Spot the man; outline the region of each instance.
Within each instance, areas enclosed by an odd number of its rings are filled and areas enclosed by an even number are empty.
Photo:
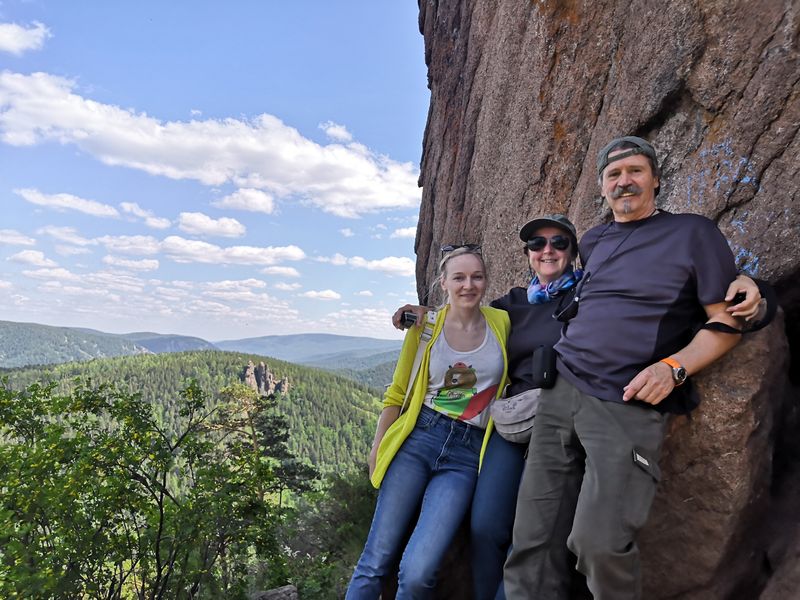
[[[504,579],[507,598],[568,599],[571,568],[560,549],[566,544],[575,555],[595,600],[624,600],[641,598],[639,555],[634,538],[646,520],[659,478],[658,461],[667,413],[688,413],[697,403],[689,378],[737,345],[739,324],[727,309],[726,290],[736,275],[734,259],[724,237],[713,222],[699,215],[667,213],[656,208],[655,199],[660,187],[658,161],[653,146],[639,137],[616,138],[599,152],[597,163],[601,192],[613,212],[614,222],[588,230],[580,245],[586,273],[577,303],[562,308],[562,320],[572,315],[557,345],[559,377],[553,389],[542,392],[517,505],[512,550],[506,563]]]

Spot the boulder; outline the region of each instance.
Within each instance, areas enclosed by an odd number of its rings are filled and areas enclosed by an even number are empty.
[[[800,454],[794,445],[800,368],[800,213],[794,208],[800,193],[800,53],[800,0],[676,0],[667,4],[644,0],[419,0],[419,25],[424,38],[431,101],[423,145],[420,181],[423,191],[416,241],[418,294],[427,303],[442,243],[481,243],[490,268],[489,298],[524,282],[528,270],[516,232],[532,216],[561,211],[575,222],[580,233],[611,218],[598,192],[595,158],[599,148],[616,135],[635,134],[653,141],[663,162],[659,206],[670,211],[700,213],[714,220],[728,238],[740,269],[774,284],[785,314],[766,330],[752,336],[697,379],[704,402],[691,419],[673,419],[662,459],[664,479],[642,542],[648,599],[774,598],[798,575],[790,560],[799,553],[795,511],[776,509],[800,503]]]

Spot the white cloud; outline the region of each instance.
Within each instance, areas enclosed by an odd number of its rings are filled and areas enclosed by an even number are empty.
[[[59,255],[66,256],[70,256],[86,254],[90,254],[91,250],[87,247],[83,247],[69,246],[59,244],[55,246],[55,250]]]
[[[306,254],[297,246],[269,247],[235,246],[224,248],[206,242],[185,239],[178,236],[168,236],[161,244],[162,251],[176,262],[185,263],[259,265],[270,266],[285,260],[302,260]]]
[[[337,300],[341,298],[340,294],[332,290],[328,289],[328,290],[313,291],[303,292],[300,296],[313,299],[326,300]]]
[[[293,291],[301,288],[303,286],[298,283],[289,283],[281,282],[274,285],[273,288],[282,291]]]
[[[108,255],[102,259],[102,262],[108,265],[136,271],[151,271],[159,268],[159,261],[155,259],[146,259],[136,260],[124,259]]]
[[[351,228],[344,228],[339,230],[339,231],[344,237],[349,238],[354,236],[355,235]]]
[[[125,202],[120,203],[120,208],[126,213],[142,219],[147,226],[156,229],[166,229],[171,225],[171,221],[168,219],[155,216],[153,212],[148,210],[142,209],[137,203]]]
[[[226,280],[211,282],[206,282],[205,286],[207,289],[221,291],[249,291],[254,288],[261,289],[265,288],[266,284],[264,281],[253,278],[249,278],[245,280]]]
[[[38,229],[36,233],[47,235],[66,243],[78,246],[86,246],[95,244],[95,241],[80,236],[74,228],[70,227],[45,226]]]
[[[26,188],[24,189],[15,189],[14,192],[30,203],[55,209],[60,211],[73,210],[98,217],[118,217],[119,213],[114,207],[93,200],[85,199],[67,193],[51,194],[45,194],[35,189]],[[0,128],[5,115],[0,111]],[[2,89],[0,91],[0,108],[3,103]]]
[[[416,226],[412,227],[395,229],[390,236],[390,238],[409,238],[414,239],[416,236]]]
[[[371,337],[379,336],[392,339],[400,339],[404,334],[394,329],[391,323],[392,311],[370,308],[363,308],[359,309],[345,309],[330,313],[325,318],[325,322],[349,323],[349,334],[354,335],[363,335]]]
[[[11,261],[38,267],[53,267],[57,266],[57,263],[51,260],[46,258],[42,252],[33,250],[25,250],[11,256],[6,259]]]
[[[204,235],[226,237],[242,237],[246,232],[246,228],[236,219],[224,217],[219,219],[214,219],[202,213],[196,213],[182,212],[179,216],[179,228],[184,232],[197,235]]]
[[[91,100],[76,93],[76,82],[46,73],[21,74],[0,71],[0,140],[9,145],[23,146],[52,141],[74,145],[106,164],[124,166],[175,179],[193,179],[211,187],[231,183],[242,188],[258,188],[280,199],[291,199],[308,203],[326,212],[347,218],[386,210],[418,208],[421,194],[417,184],[418,172],[412,163],[401,163],[375,153],[358,143],[320,145],[306,138],[274,116],[263,114],[247,120],[233,118],[164,122],[144,114]]]
[[[0,289],[2,289],[7,290],[12,288],[14,286],[11,282],[3,280],[0,280]]]
[[[300,277],[300,273],[296,269],[292,267],[286,267],[274,266],[272,267],[267,267],[261,270],[261,274],[262,273],[269,275],[281,276],[286,277]]]
[[[191,109],[190,111],[190,115],[193,117],[201,116],[202,115],[202,111],[198,109]]]
[[[127,273],[107,270],[86,275],[81,278],[89,287],[106,288],[130,294],[141,293],[148,284],[143,280]]]
[[[319,124],[319,128],[323,130],[328,137],[340,142],[352,142],[352,135],[345,126],[329,121]]]
[[[103,236],[95,240],[104,245],[108,251],[113,252],[134,255],[156,255],[160,250],[160,243],[155,237],[135,235],[137,236]]]
[[[319,262],[332,264],[336,266],[342,266],[347,264],[347,258],[338,252],[331,257],[318,257],[315,259]]]
[[[270,214],[274,212],[274,200],[272,196],[260,190],[251,188],[242,188],[220,200],[210,203],[214,206],[220,208],[233,209]]]
[[[79,280],[80,277],[63,268],[42,268],[32,271],[23,271],[24,275],[31,278],[38,279],[51,280],[55,279],[60,280]]]
[[[348,264],[355,267],[362,268],[373,271],[378,271],[388,275],[399,276],[413,276],[415,273],[415,262],[406,257],[388,257],[377,260],[367,260],[361,257],[357,256],[347,260]]]
[[[31,246],[36,244],[36,240],[25,235],[15,230],[7,229],[0,229],[0,244],[14,245]]]
[[[16,55],[20,55],[29,50],[38,50],[42,48],[46,39],[52,37],[50,30],[43,24],[35,21],[31,27],[26,27],[18,25],[14,23],[0,23],[0,51],[6,52]]]
[[[356,296],[367,297],[373,297],[374,293],[368,290],[363,290],[355,293]]]

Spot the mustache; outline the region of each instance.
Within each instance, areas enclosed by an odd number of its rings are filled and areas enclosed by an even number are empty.
[[[624,186],[618,186],[611,191],[611,195],[612,199],[616,199],[620,198],[623,194],[630,193],[636,195],[642,194],[642,188],[634,183],[632,183]]]

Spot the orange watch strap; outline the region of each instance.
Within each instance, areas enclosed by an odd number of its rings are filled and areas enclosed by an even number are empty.
[[[663,362],[676,369],[679,368],[683,368],[683,366],[676,360],[671,357],[665,357],[667,358],[663,358],[658,362]]]

